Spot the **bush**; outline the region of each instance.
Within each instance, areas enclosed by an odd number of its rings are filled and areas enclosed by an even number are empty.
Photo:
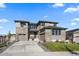
[[[78,44],[79,46],[79,43],[77,43]]]
[[[4,47],[5,45],[4,44],[0,44],[0,48]]]
[[[57,39],[55,42],[59,42]]]
[[[60,41],[60,43],[66,43],[64,41]]]

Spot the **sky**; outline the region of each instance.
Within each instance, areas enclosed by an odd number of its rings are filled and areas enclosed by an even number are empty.
[[[0,3],[0,34],[7,34],[10,30],[11,33],[15,33],[16,31],[16,26],[14,20],[24,20],[36,23],[37,22],[40,20],[44,20],[49,21],[56,22],[60,23],[56,26],[68,28],[67,30],[69,30],[79,28],[79,3]]]

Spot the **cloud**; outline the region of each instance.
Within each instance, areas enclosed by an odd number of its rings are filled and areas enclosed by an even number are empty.
[[[49,16],[45,16],[42,18],[47,18]]]
[[[71,25],[76,25],[78,23],[72,22]]]
[[[6,19],[0,19],[0,23],[5,23],[10,21]]]
[[[65,5],[62,3],[56,3],[51,6],[55,7],[63,7]]]
[[[74,18],[76,19],[71,20],[71,22],[72,20],[71,25],[77,25],[79,21],[79,18]]]
[[[44,15],[41,19],[42,21],[43,19],[43,21],[48,19],[48,18],[47,14],[45,17]]]
[[[4,3],[0,3],[0,8],[6,8],[6,5]]]
[[[79,18],[76,18],[71,21],[79,21]]]
[[[64,11],[65,13],[68,12],[70,13],[79,11],[79,6],[75,7],[70,7],[64,10],[66,11]]]

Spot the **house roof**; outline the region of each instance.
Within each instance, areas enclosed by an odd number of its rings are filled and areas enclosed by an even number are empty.
[[[68,28],[60,27],[55,27],[51,26],[47,26],[41,29],[55,29],[66,30]]]
[[[46,21],[40,21],[42,20],[38,21],[38,23],[51,23],[58,24],[58,22]],[[22,20],[15,20],[15,22],[28,22],[30,21]],[[36,23],[35,22],[35,24],[36,24]]]
[[[37,26],[37,23],[31,23],[28,25],[32,25]]]
[[[30,23],[28,21],[22,20],[15,20],[15,22],[19,22]]]
[[[79,28],[75,29],[67,31],[68,32],[74,32],[78,30],[79,30]]]
[[[40,23],[49,23],[58,24],[58,22],[46,21],[38,21],[38,25]]]

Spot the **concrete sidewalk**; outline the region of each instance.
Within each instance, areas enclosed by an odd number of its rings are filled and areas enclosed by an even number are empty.
[[[0,56],[75,56],[75,54],[72,54],[68,52],[47,52],[42,49],[38,44],[37,42],[31,41],[20,41],[15,43],[3,52],[0,54]]]

